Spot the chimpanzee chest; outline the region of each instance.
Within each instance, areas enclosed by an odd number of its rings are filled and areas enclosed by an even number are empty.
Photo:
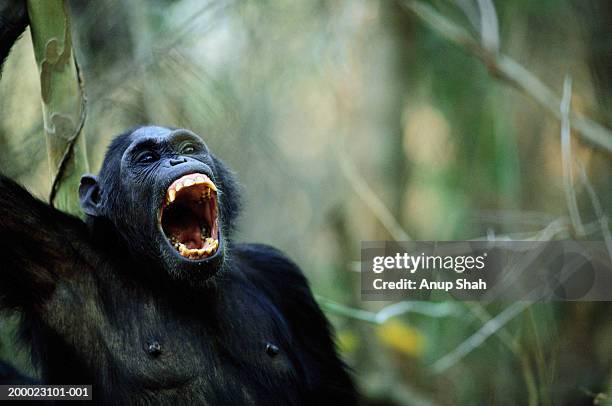
[[[123,315],[121,324],[116,324],[105,338],[110,357],[109,374],[121,389],[139,398],[141,393],[149,393],[158,400],[164,398],[194,400],[201,404],[250,404],[269,403],[270,398],[291,405],[298,396],[300,379],[292,349],[288,344],[292,341],[290,332],[281,313],[265,298],[248,289],[243,289],[233,295],[226,295],[217,303],[207,302],[207,308],[185,310],[185,306],[178,308],[152,300],[143,300],[141,308]],[[193,306],[205,306],[202,302]]]

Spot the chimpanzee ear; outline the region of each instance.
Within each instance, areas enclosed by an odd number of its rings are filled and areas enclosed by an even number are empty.
[[[87,215],[94,216],[100,215],[101,191],[97,176],[89,174],[85,174],[81,178],[79,189],[79,195],[81,208]]]

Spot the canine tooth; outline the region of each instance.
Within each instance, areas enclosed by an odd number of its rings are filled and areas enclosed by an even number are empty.
[[[173,189],[170,189],[168,192],[168,199],[170,203],[174,201],[176,196],[176,193],[177,191]]]
[[[175,186],[176,192],[180,191],[183,187],[183,186],[182,182],[177,182],[177,184]]]
[[[194,185],[195,183],[193,179],[186,179],[184,182],[184,186],[187,187]]]
[[[213,182],[209,179],[207,179],[205,183],[209,188],[216,192],[217,190],[217,189]]]

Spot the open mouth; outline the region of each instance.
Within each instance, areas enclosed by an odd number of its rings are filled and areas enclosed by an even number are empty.
[[[195,260],[207,258],[215,254],[219,245],[218,213],[217,200],[217,188],[207,175],[200,173],[192,173],[184,176],[174,181],[167,190],[165,200],[161,210],[161,224],[163,232],[174,248],[181,256]]]

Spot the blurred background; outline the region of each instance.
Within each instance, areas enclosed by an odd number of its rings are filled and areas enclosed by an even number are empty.
[[[537,100],[538,86],[528,86],[527,93],[498,71],[498,51],[522,65],[561,99],[565,79],[571,77],[571,109],[612,129],[612,3],[608,0],[446,0],[423,2],[370,0],[290,1],[103,0],[71,3],[72,29],[89,105],[85,129],[90,166],[97,171],[111,137],[135,125],[149,123],[189,128],[202,135],[212,150],[235,170],[242,184],[245,204],[238,240],[273,244],[289,254],[304,270],[320,303],[335,326],[341,353],[354,372],[367,405],[455,404],[612,404],[612,306],[608,303],[496,303],[485,306],[475,303],[389,303],[360,301],[359,255],[360,241],[403,239],[432,240],[574,238],[602,240],[610,234],[606,219],[612,212],[612,159],[610,150],[584,140],[584,134],[571,131],[571,161],[562,159],[561,122],[549,104]],[[39,81],[30,38],[26,32],[9,57],[0,86],[0,169],[43,199],[49,195],[50,181],[43,134]],[[20,351],[22,369],[32,371],[22,349],[15,349],[10,341],[12,321],[1,322],[0,357]],[[483,49],[469,52],[470,45],[439,34],[448,24],[461,29]],[[568,210],[568,195],[577,201],[578,218]],[[564,183],[564,169],[573,169],[573,182]],[[424,18],[415,4],[442,20]]]

